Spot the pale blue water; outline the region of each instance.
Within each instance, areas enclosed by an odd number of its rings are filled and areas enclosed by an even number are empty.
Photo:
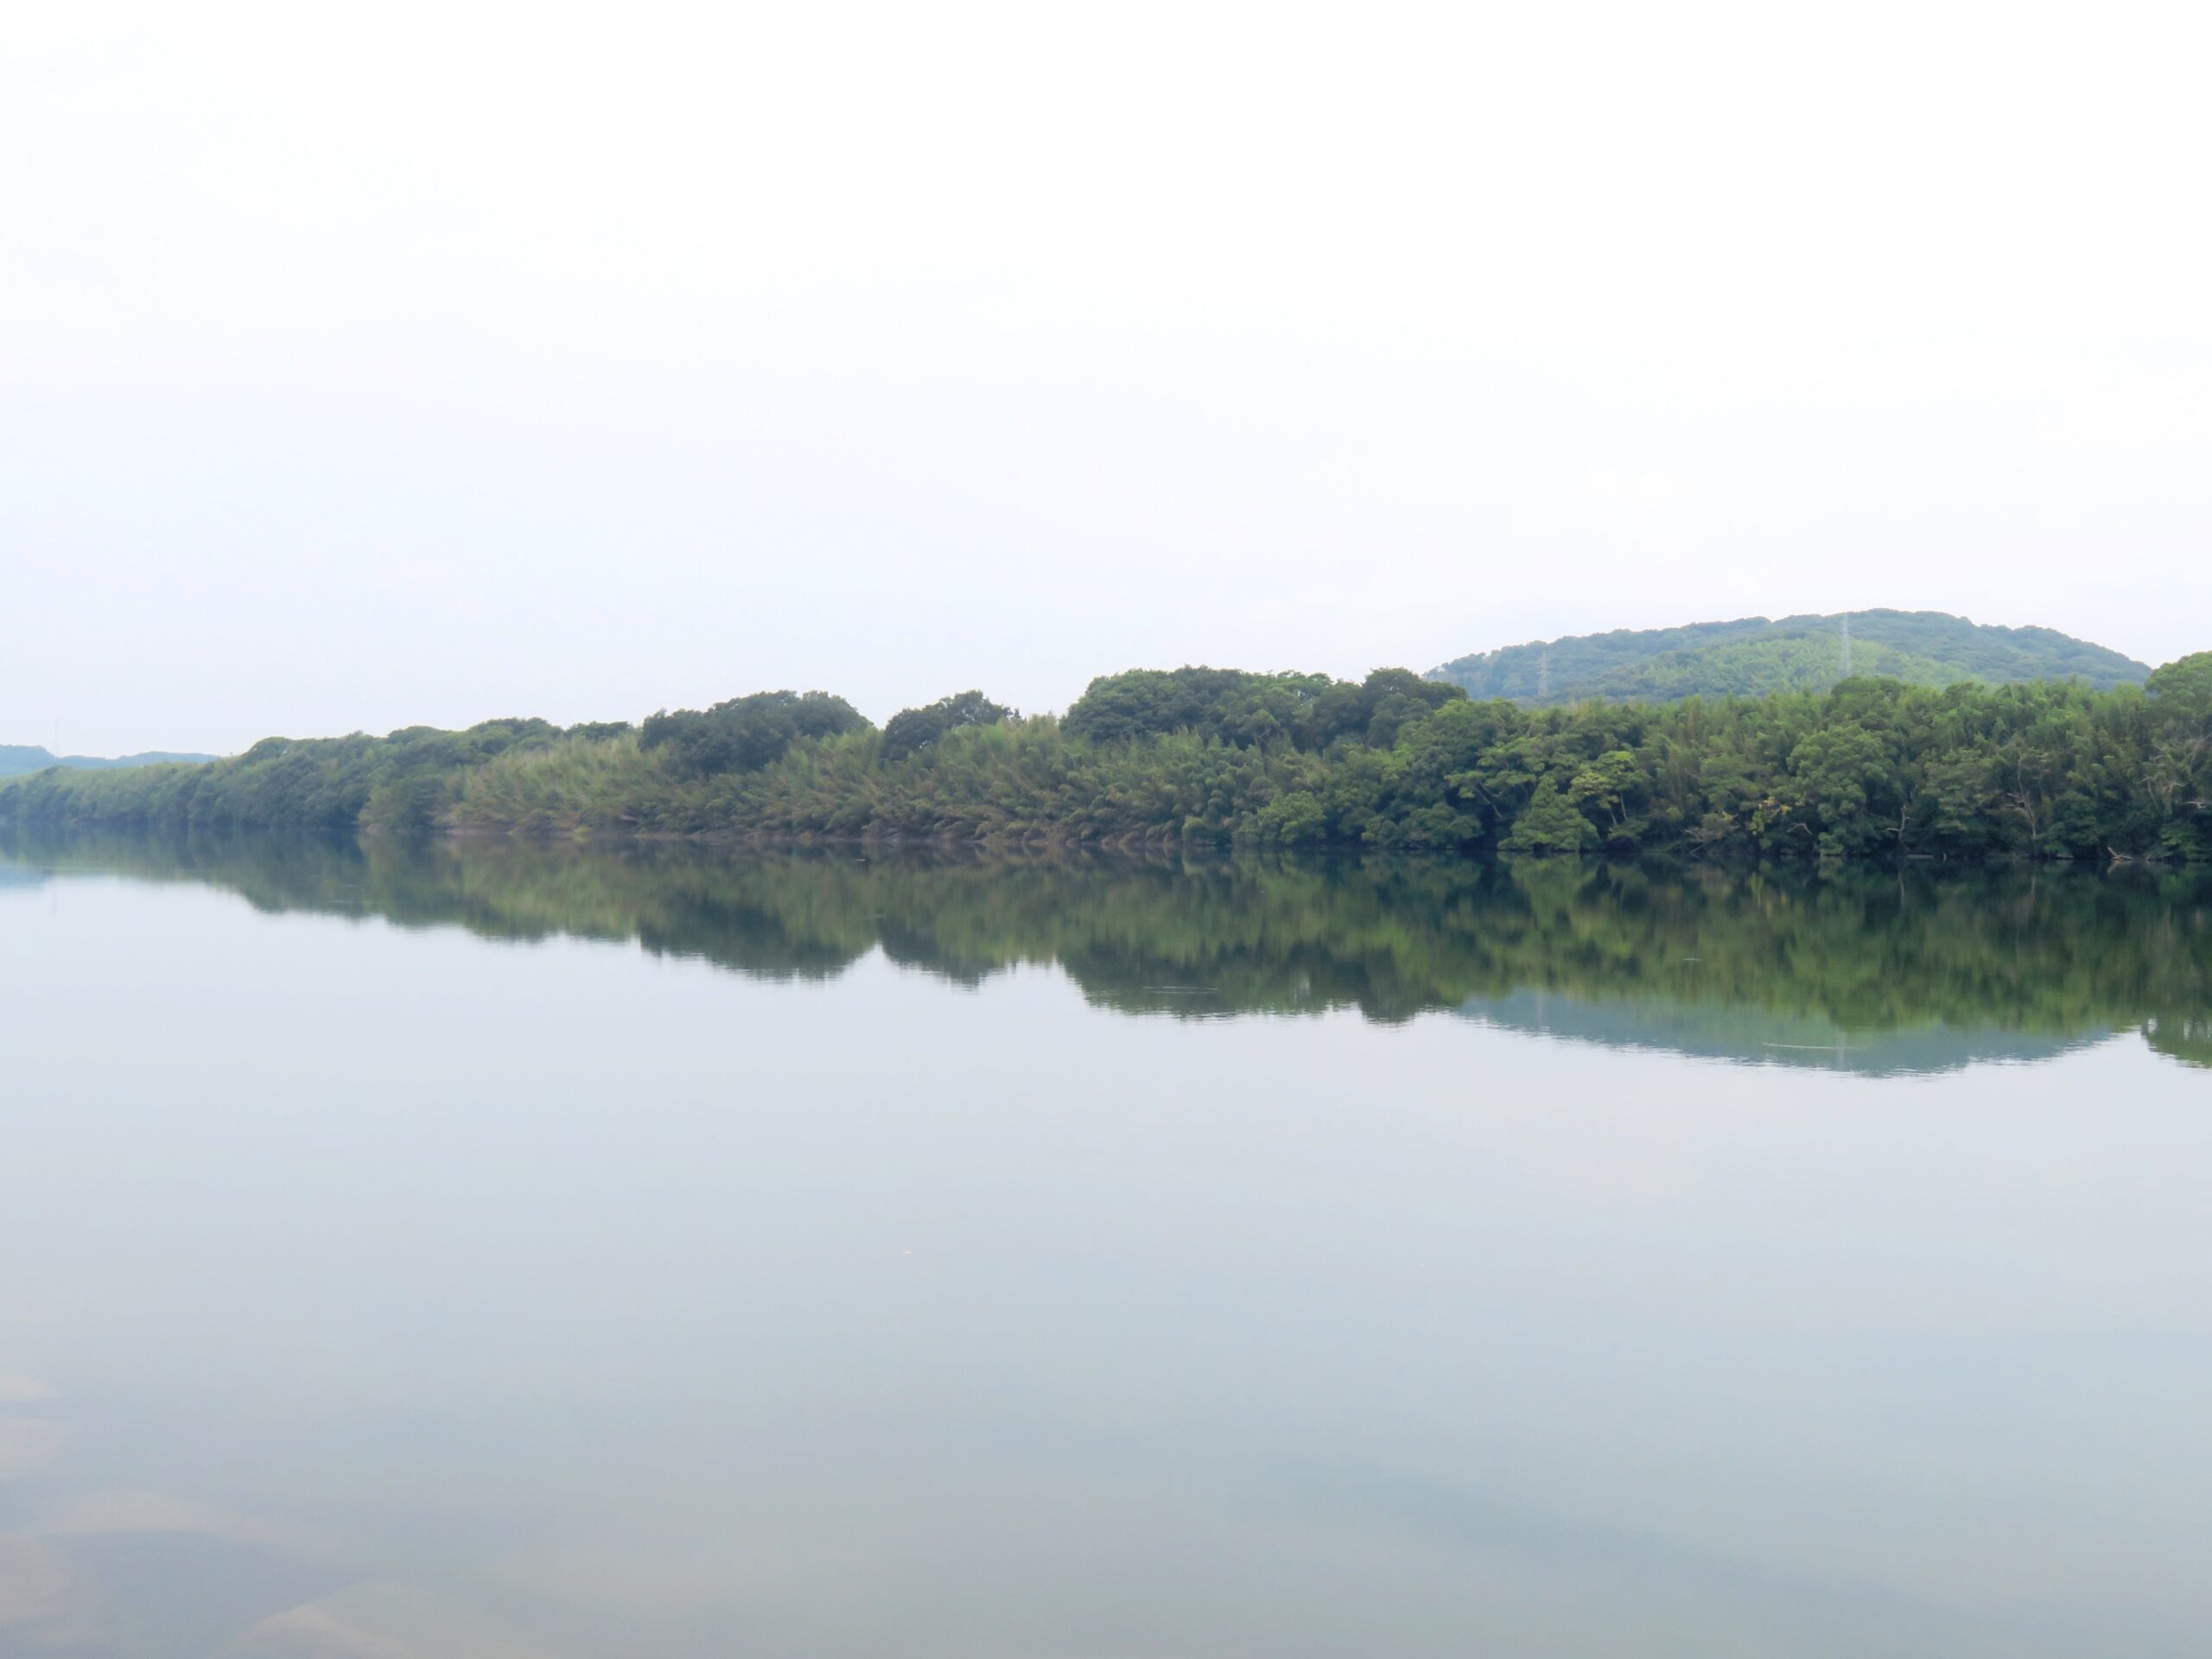
[[[2155,1659],[2203,1653],[2212,1625],[2212,1075],[2145,1039],[2153,1002],[2183,1054],[2205,930],[2194,893],[2150,894],[2101,933],[2107,888],[2069,912],[2098,969],[2078,1006],[2029,1017],[1992,954],[1981,1024],[1834,1032],[1820,968],[1774,966],[1771,996],[1700,995],[1681,963],[1565,969],[1611,905],[1629,939],[1645,895],[1583,896],[1572,929],[1415,887],[1336,917],[1337,877],[1281,906],[1286,876],[901,869],[551,859],[527,854],[125,855],[98,848],[0,866],[0,1654],[119,1656],[1790,1656]],[[1563,965],[1552,987],[1410,989],[1442,926],[1471,950]],[[2137,961],[2152,918],[2172,948]]]

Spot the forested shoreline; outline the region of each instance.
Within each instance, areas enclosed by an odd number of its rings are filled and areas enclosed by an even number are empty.
[[[2145,685],[2094,690],[2075,681],[1926,688],[1876,677],[1759,698],[1527,708],[1391,669],[1354,681],[1203,668],[1135,671],[1098,678],[1064,715],[1021,716],[972,690],[900,713],[880,729],[834,695],[772,691],[645,720],[566,728],[530,718],[324,740],[270,739],[212,765],[107,772],[46,772],[0,783],[0,823],[751,839],[872,838],[1400,849],[1459,854],[2081,859],[2196,862],[2212,856],[2212,652],[2161,667]]]

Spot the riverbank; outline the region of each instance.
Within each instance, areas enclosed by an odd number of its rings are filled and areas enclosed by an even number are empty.
[[[693,839],[766,844],[808,841],[1386,849],[1445,853],[2193,862],[2212,857],[2212,652],[2158,670],[2147,688],[2092,691],[2071,682],[1924,689],[1878,679],[1758,699],[1529,709],[1383,670],[1359,683],[1199,669],[1108,677],[1062,716],[1018,717],[970,693],[902,715],[880,732],[838,698],[775,692],[646,721],[564,728],[531,719],[326,740],[270,739],[213,765],[110,773],[46,772],[0,784],[0,823],[302,828],[370,833]]]

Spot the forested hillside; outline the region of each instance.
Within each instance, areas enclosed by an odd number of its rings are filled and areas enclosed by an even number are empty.
[[[701,709],[563,730],[535,719],[309,741],[271,738],[213,765],[99,772],[50,771],[0,784],[0,823],[289,827],[321,830],[783,837],[860,836],[1384,847],[1504,855],[1666,850],[1695,854],[2201,860],[2212,855],[2212,652],[2165,665],[2145,685],[2094,690],[2075,681],[1929,688],[1877,678],[1755,699],[1527,708],[1389,669],[1358,682],[1192,667],[1103,677],[1062,716],[1020,717],[972,691],[902,714],[880,733],[842,699],[823,693],[763,692]]]
[[[1476,698],[1501,697],[1533,704],[1563,704],[1587,699],[1673,701],[1692,696],[1758,696],[1781,691],[1828,689],[1844,678],[1844,623],[1849,621],[1851,673],[1929,686],[2075,678],[2097,690],[2143,682],[2149,668],[2116,652],[2049,629],[1992,627],[1941,613],[1872,610],[1840,614],[1744,619],[1662,630],[1622,631],[1517,645],[1460,658],[1430,671],[1430,678],[1458,685]]]
[[[202,763],[213,758],[207,755],[165,752],[151,752],[112,758],[54,754],[43,747],[0,745],[0,778],[24,775],[56,766],[73,770],[124,769],[150,765]]]

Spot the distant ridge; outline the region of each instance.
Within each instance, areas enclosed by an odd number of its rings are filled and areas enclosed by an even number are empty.
[[[1560,704],[1590,699],[1674,701],[1693,696],[1755,696],[1788,690],[1827,689],[1846,676],[1884,677],[1925,685],[2077,678],[2099,690],[2145,681],[2151,668],[2107,648],[2047,628],[1987,626],[1948,613],[1876,609],[1842,613],[1747,618],[1660,630],[1618,631],[1510,646],[1458,658],[1429,671],[1427,677],[1459,685],[1477,698],[1503,698],[1531,704]]]
[[[217,758],[207,754],[162,752],[147,752],[123,757],[56,756],[42,747],[0,745],[0,777],[24,775],[57,766],[73,770],[113,770],[161,764],[204,764]]]

